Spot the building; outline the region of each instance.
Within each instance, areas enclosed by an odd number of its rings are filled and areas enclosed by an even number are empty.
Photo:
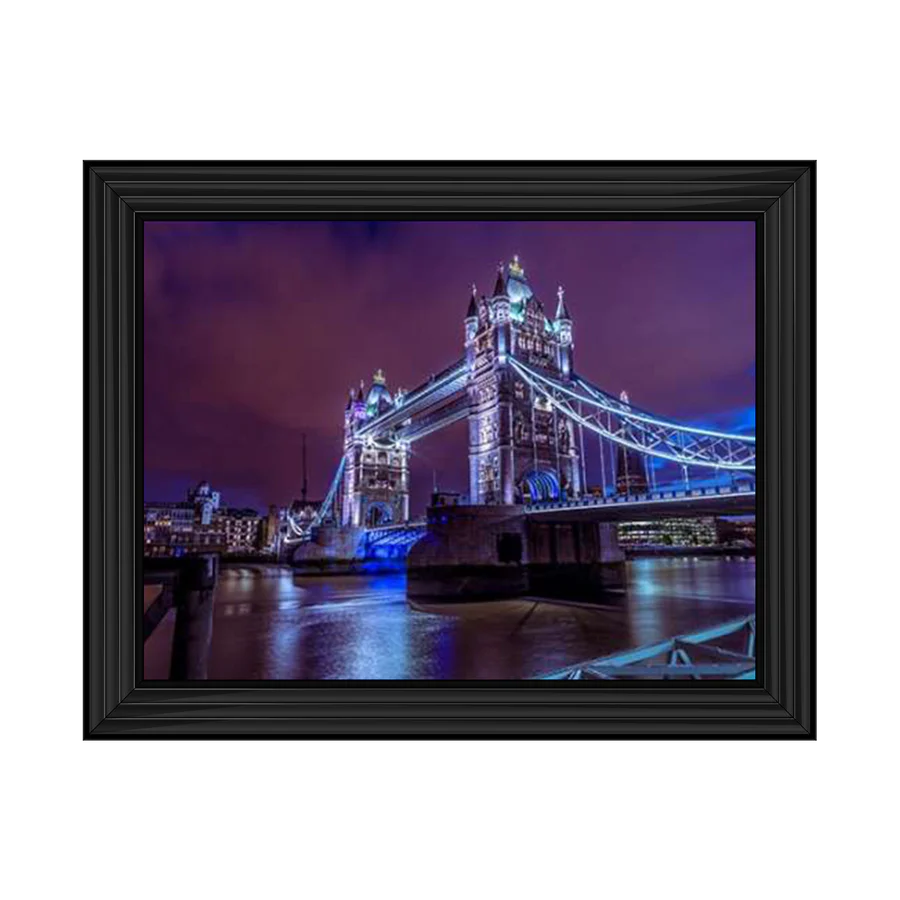
[[[712,546],[719,543],[716,519],[710,517],[702,518],[676,518],[653,521],[641,521],[622,523],[618,525],[618,539],[621,546],[686,547]]]
[[[262,549],[262,518],[256,510],[246,508],[244,509],[228,509],[220,512],[214,516],[223,536],[224,552],[234,554],[245,554],[257,552]]]
[[[144,555],[151,556],[162,555],[167,556],[182,552],[191,544],[194,524],[195,512],[193,504],[189,502],[152,501],[144,504]]]
[[[211,489],[209,483],[204,481],[187,492],[187,500],[178,502],[147,502],[144,507],[144,556],[174,556],[203,552],[241,554],[258,552],[263,546],[263,519],[255,509],[228,509],[222,506],[220,493]]]
[[[152,529],[164,529],[175,532],[189,532],[193,529],[194,517],[194,508],[192,504],[184,502],[150,502],[144,504],[145,526]]]
[[[204,481],[198,484],[196,488],[188,491],[188,501],[194,504],[201,525],[210,525],[214,514],[220,507],[220,493],[212,490],[208,482]]]
[[[718,539],[721,544],[740,546],[756,546],[756,516],[743,516],[741,517],[724,517],[716,520]]]
[[[287,521],[287,511],[274,505],[270,505],[266,517],[261,521],[260,530],[260,547],[263,552],[275,555],[279,553]]]

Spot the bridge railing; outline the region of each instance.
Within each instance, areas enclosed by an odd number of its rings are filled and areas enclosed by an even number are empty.
[[[576,664],[540,677],[545,680],[673,679],[755,679],[756,651],[756,620],[754,614],[691,634],[678,636],[627,651]]]
[[[690,489],[664,488],[637,494],[617,494],[605,496],[592,494],[568,500],[555,500],[541,501],[525,504],[526,512],[531,511],[554,509],[566,509],[659,501],[684,500],[714,496],[731,496],[737,494],[755,494],[755,481],[731,486],[721,486]]]

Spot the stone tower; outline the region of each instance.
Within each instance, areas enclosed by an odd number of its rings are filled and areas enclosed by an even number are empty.
[[[470,502],[474,504],[510,504],[581,496],[582,490],[580,462],[572,423],[536,392],[510,366],[510,357],[556,380],[567,381],[572,377],[573,330],[562,287],[558,292],[557,314],[551,323],[528,282],[517,256],[506,266],[500,264],[492,296],[478,298],[474,286],[465,321],[465,343],[468,368]]]
[[[340,509],[340,522],[343,527],[372,527],[406,522],[409,518],[409,481],[408,466],[409,448],[405,442],[359,434],[360,429],[371,420],[393,408],[395,400],[387,389],[384,374],[380,370],[374,374],[368,393],[362,381],[358,390],[351,390],[344,418],[344,470]]]

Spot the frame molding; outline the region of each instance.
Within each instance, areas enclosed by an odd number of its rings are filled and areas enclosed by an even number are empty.
[[[84,162],[85,495],[84,738],[634,738],[815,738],[814,425],[815,162],[405,163]],[[759,647],[756,682],[357,682],[140,682],[141,630],[137,612],[142,595],[139,467],[142,463],[142,222],[149,219],[424,218],[751,219],[757,222],[757,404],[759,415],[757,611]]]

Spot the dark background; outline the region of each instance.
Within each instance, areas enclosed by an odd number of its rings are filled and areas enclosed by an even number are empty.
[[[552,319],[558,284],[563,284],[574,325],[575,367],[584,377],[614,393],[626,388],[634,405],[687,422],[738,431],[755,430],[755,259],[753,222],[146,222],[145,226],[144,367],[144,498],[181,499],[190,485],[207,478],[229,506],[285,505],[301,493],[301,434],[307,433],[310,499],[324,495],[340,455],[347,390],[383,367],[390,389],[412,388],[463,355],[463,320],[474,281],[479,293],[491,294],[498,262],[518,253],[529,280]],[[468,491],[465,422],[413,445],[411,513],[421,513],[435,476],[442,488]],[[588,483],[599,483],[599,463],[587,453]]]

